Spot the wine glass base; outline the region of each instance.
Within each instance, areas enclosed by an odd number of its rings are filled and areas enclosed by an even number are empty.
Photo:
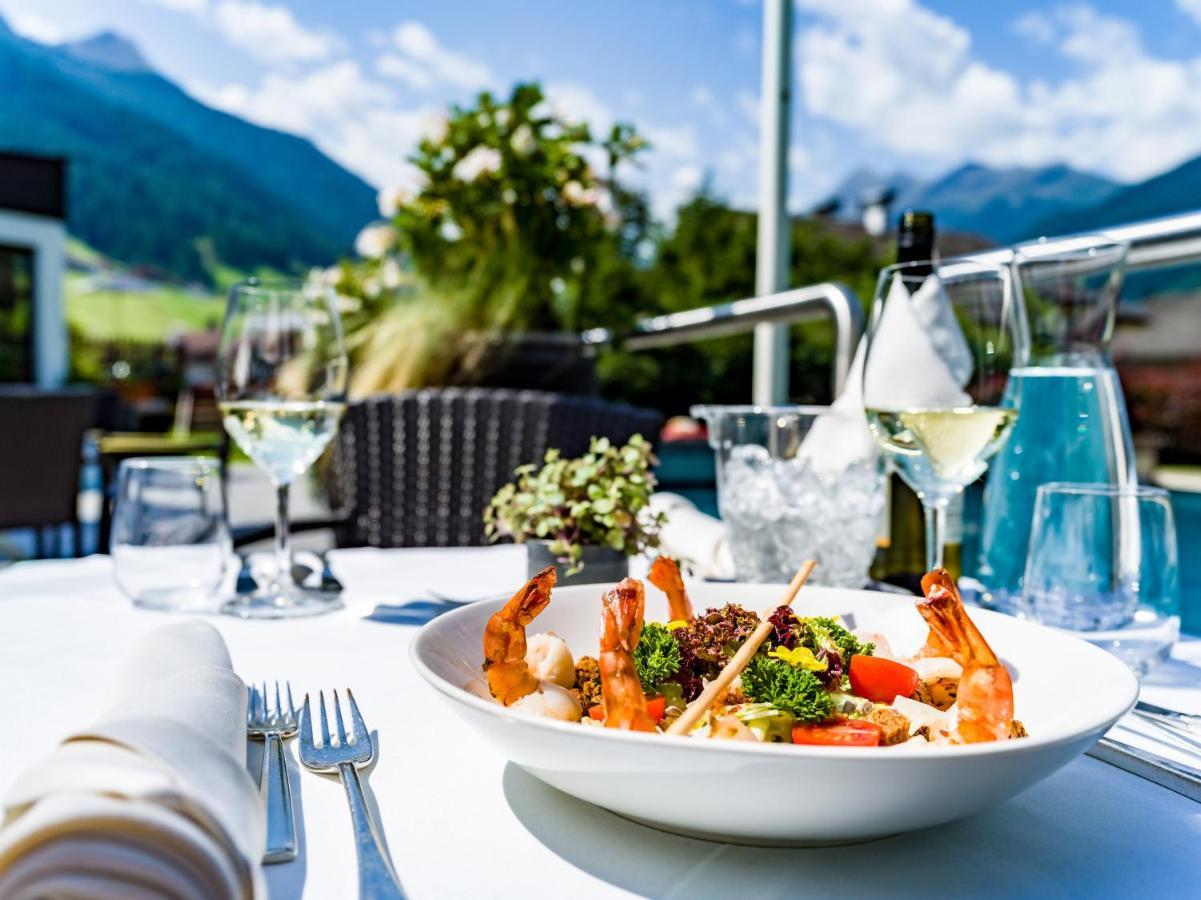
[[[223,614],[246,619],[276,619],[309,617],[334,612],[345,607],[338,594],[296,587],[288,590],[259,591],[238,596],[225,602],[219,610]]]

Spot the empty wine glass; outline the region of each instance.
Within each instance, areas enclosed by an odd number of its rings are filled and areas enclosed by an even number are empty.
[[[988,460],[1003,443],[1017,416],[1017,395],[1005,391],[1011,369],[1025,353],[1009,267],[969,261],[903,263],[881,271],[867,331],[862,374],[864,405],[871,431],[900,474],[922,501],[926,522],[927,568],[942,567],[946,525],[946,510],[950,500],[985,472]]]
[[[224,605],[222,612],[249,618],[278,618],[319,614],[342,607],[336,595],[300,587],[294,582],[289,535],[288,498],[290,484],[317,460],[334,435],[345,406],[348,366],[340,321],[332,292],[318,285],[295,282],[263,283],[253,281],[233,287],[222,327],[217,358],[217,394],[225,428],[243,450],[269,476],[277,492],[274,573],[267,584]]]

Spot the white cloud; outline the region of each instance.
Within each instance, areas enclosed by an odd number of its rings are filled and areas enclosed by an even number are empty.
[[[1176,5],[1179,10],[1191,18],[1201,26],[1201,0],[1176,0]]]
[[[419,90],[428,90],[433,86],[434,80],[429,70],[408,58],[395,54],[388,53],[382,56],[376,61],[376,70],[381,75],[399,80],[412,87]]]
[[[208,0],[143,0],[143,2],[170,10],[195,14],[203,13],[208,9]]]
[[[58,24],[35,13],[17,13],[10,17],[9,24],[16,33],[30,40],[45,44],[54,44],[62,42],[65,36]]]
[[[1043,12],[1031,11],[1024,14],[1013,22],[1012,29],[1016,35],[1039,44],[1049,44],[1054,38],[1056,33],[1054,24],[1050,17]]]
[[[1100,14],[1084,3],[1060,7],[1038,20],[1026,20],[1020,27],[1051,44],[1076,70],[1056,83],[1038,79],[1023,83],[1007,72],[973,58],[969,33],[946,17],[908,0],[799,0],[817,19],[801,31],[798,58],[803,101],[811,113],[854,129],[869,143],[946,164],[972,157],[995,165],[1039,165],[1060,161],[1127,179],[1144,178],[1196,154],[1196,124],[1201,122],[1201,56],[1183,61],[1156,58],[1148,53],[1130,21]]]
[[[417,173],[404,159],[432,118],[432,109],[399,109],[389,88],[366,77],[357,63],[344,59],[296,76],[268,72],[256,88],[233,84],[216,89],[192,88],[206,102],[259,124],[309,136],[325,152],[375,185],[408,186],[413,184]]]
[[[213,22],[229,43],[243,50],[258,60],[270,64],[318,61],[329,57],[336,48],[337,42],[331,35],[308,29],[299,23],[287,7],[270,5],[251,0],[220,0],[213,9]]]
[[[482,61],[444,47],[425,25],[413,19],[399,24],[392,33],[392,43],[396,51],[381,58],[377,65],[381,73],[400,79],[413,88],[425,90],[438,83],[466,89],[477,90],[490,86],[494,80],[490,68]]]
[[[572,121],[582,121],[588,123],[595,134],[600,134],[608,130],[615,121],[615,117],[610,107],[589,88],[574,82],[548,82],[544,87],[545,93],[556,115]]]
[[[692,160],[699,156],[699,149],[695,129],[689,124],[677,126],[646,125],[641,129],[650,143],[653,152],[678,160]]]

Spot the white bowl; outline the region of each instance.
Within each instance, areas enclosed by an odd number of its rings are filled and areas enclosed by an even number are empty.
[[[635,820],[667,830],[717,840],[764,845],[796,845],[854,842],[939,824],[992,808],[1054,772],[1086,749],[1136,702],[1138,682],[1120,660],[1082,641],[1030,623],[982,610],[971,610],[972,617],[1015,676],[1016,714],[1032,736],[1023,739],[956,747],[905,745],[884,748],[819,747],[735,742],[632,733],[532,717],[505,708],[488,698],[481,669],[483,625],[502,603],[465,606],[428,622],[411,645],[412,660],[421,675],[512,762],[552,787]],[[793,606],[802,615],[854,614],[857,626],[885,634],[898,654],[918,647],[927,632],[909,597],[813,586],[804,589]],[[529,632],[552,631],[566,639],[575,655],[596,655],[601,586],[559,588]],[[692,584],[689,590],[696,610],[736,602],[759,613],[773,604],[783,589],[778,585]],[[663,595],[648,586],[647,620],[667,621]]]

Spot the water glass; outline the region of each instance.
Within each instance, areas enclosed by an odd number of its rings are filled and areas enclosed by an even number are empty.
[[[1044,624],[1067,630],[1117,655],[1141,676],[1167,657],[1180,634],[1179,581],[1175,524],[1169,495],[1164,489],[1132,485],[1058,483],[1043,484],[1037,491],[1022,593],[1023,614]]]
[[[817,559],[813,583],[862,589],[868,579],[883,502],[883,478],[881,462],[861,411],[815,406],[693,406],[692,415],[708,422],[710,443],[716,454],[719,510],[728,527],[737,580],[749,582],[788,582],[806,559]]]
[[[214,611],[220,603],[219,593],[233,552],[226,518],[219,460],[199,457],[163,457],[125,459],[119,467],[112,530],[111,547],[116,583],[137,606],[162,610],[189,611]]]

